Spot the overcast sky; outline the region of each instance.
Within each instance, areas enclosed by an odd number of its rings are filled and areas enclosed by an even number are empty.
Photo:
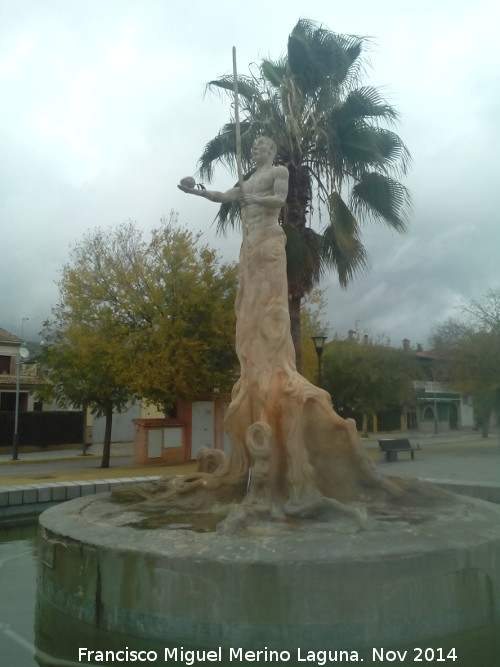
[[[312,19],[337,32],[374,37],[366,83],[383,87],[384,94],[402,115],[397,131],[412,152],[413,166],[405,183],[413,194],[414,210],[409,232],[401,237],[378,224],[367,224],[362,235],[370,256],[370,270],[342,292],[333,274],[327,284],[328,310],[324,315],[333,329],[343,336],[350,328],[375,336],[385,333],[396,346],[406,337],[425,346],[430,327],[454,314],[461,301],[500,286],[499,162],[496,154],[500,146],[500,52],[497,45],[500,10],[495,0],[421,0],[417,2],[359,0],[353,3],[324,0],[257,0],[247,3],[153,0],[0,0],[0,231],[0,327],[19,335],[24,317],[24,336],[34,341],[58,294],[55,282],[71,248],[90,228],[111,226],[133,218],[146,233],[174,208],[182,224],[206,232],[205,242],[219,247],[225,259],[236,259],[239,243],[236,232],[224,240],[217,237],[211,224],[217,208],[201,198],[189,198],[175,187],[181,177],[194,173],[202,149],[230,116],[226,101],[204,95],[205,82],[231,71],[232,45],[237,47],[239,73],[245,73],[249,63],[267,55],[277,59],[285,50],[288,35],[300,16]],[[230,186],[234,179],[221,168],[214,183],[218,190]]]

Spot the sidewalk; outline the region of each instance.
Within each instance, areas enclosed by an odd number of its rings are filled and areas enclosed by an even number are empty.
[[[191,463],[167,467],[156,464],[138,466],[134,464],[133,442],[113,443],[111,447],[110,468],[101,468],[103,444],[93,444],[87,451],[87,455],[83,456],[81,446],[65,449],[44,450],[29,452],[19,451],[19,460],[12,460],[12,454],[0,454],[0,487],[30,485],[37,483],[69,482],[157,476],[173,472],[180,474],[194,471],[195,463]]]
[[[484,440],[477,433],[463,432],[446,433],[435,436],[430,434],[402,433],[380,434],[362,440],[362,445],[373,460],[381,473],[396,476],[407,476],[425,479],[486,483],[500,486],[500,446],[497,433]],[[13,461],[11,453],[0,455],[0,486],[30,484],[42,482],[68,481],[162,475],[168,472],[182,473],[194,471],[195,462],[168,467],[157,464],[135,466],[133,455],[133,442],[112,443],[110,469],[101,469],[102,444],[95,444],[90,447],[86,456],[81,455],[81,448],[31,452],[20,451],[18,461]],[[419,443],[421,450],[416,452],[415,460],[411,460],[408,454],[400,453],[397,462],[386,463],[379,453],[378,438],[408,438],[414,444]]]
[[[82,445],[69,445],[65,447],[54,447],[54,449],[39,449],[36,451],[25,451],[21,446],[18,453],[19,459],[15,461],[12,460],[12,453],[0,454],[0,465],[8,464],[13,465],[38,462],[43,463],[56,460],[69,460],[73,459],[77,461],[83,458],[87,458],[92,457],[97,459],[102,457],[103,447],[102,443],[97,443],[87,447],[86,457],[82,457]],[[113,458],[119,456],[129,456],[132,460],[133,456],[133,442],[111,443],[111,455]]]

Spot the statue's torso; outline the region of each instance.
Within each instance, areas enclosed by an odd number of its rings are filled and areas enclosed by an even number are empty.
[[[258,242],[264,233],[265,236],[269,228],[277,226],[279,213],[280,208],[270,208],[257,204],[251,204],[246,206],[243,214],[247,241],[252,244]],[[244,189],[245,194],[253,194],[259,196],[272,196],[274,193],[274,186],[276,175],[276,167],[271,167],[261,171],[257,171],[245,182]]]

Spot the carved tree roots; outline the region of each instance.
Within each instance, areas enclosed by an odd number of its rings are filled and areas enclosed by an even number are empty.
[[[286,378],[286,389],[283,385],[286,374],[277,372],[274,392],[268,392],[261,404],[260,419],[250,422],[255,403],[240,382],[235,388],[237,399],[233,399],[226,418],[226,427],[233,440],[233,455],[228,459],[222,451],[201,448],[198,458],[198,471],[191,475],[180,476],[168,475],[155,482],[116,489],[112,495],[114,500],[133,504],[134,508],[147,512],[178,513],[211,512],[232,513],[220,527],[221,532],[233,532],[253,520],[312,519],[348,519],[360,525],[367,514],[403,517],[414,508],[431,509],[438,504],[449,503],[452,497],[430,485],[413,480],[384,477],[377,472],[372,461],[362,449],[354,421],[341,419],[332,408],[328,394],[296,374],[293,382]]]

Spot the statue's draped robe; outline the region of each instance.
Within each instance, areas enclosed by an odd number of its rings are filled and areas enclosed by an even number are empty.
[[[239,277],[239,290],[236,302],[237,325],[236,330],[236,350],[241,366],[241,376],[234,387],[225,425],[234,445],[229,468],[233,476],[245,475],[252,463],[247,443],[249,436],[265,439],[270,450],[269,465],[269,481],[273,501],[287,504],[291,508],[313,504],[324,495],[346,500],[354,495],[344,474],[355,472],[356,482],[361,479],[370,486],[381,481],[360,446],[354,422],[342,419],[333,410],[329,394],[310,383],[296,371],[295,352],[290,330],[285,244],[285,235],[279,224],[264,229],[250,242],[245,234],[240,254]],[[328,458],[344,458],[343,463],[334,471],[331,460],[327,471],[317,469]]]

